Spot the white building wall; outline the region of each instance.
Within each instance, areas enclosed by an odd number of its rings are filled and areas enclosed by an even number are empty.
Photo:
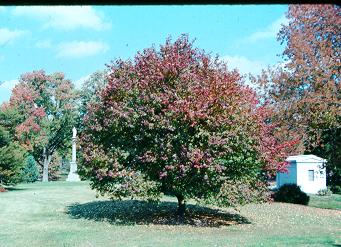
[[[291,183],[296,184],[302,188],[300,189],[306,193],[316,194],[320,189],[326,189],[326,172],[325,168],[322,168],[326,160],[321,158],[314,155],[298,155],[294,156],[290,156],[285,160],[290,162],[288,168],[288,173],[277,173],[276,180],[277,188],[281,187],[284,184],[289,184]],[[309,170],[314,170],[314,180],[312,181],[309,180]]]
[[[302,163],[297,163],[297,184],[302,188],[300,189],[306,193],[309,193],[316,194],[319,190],[324,189],[326,189],[326,173],[325,168],[322,168],[323,164],[321,161],[321,163],[313,162],[300,162]],[[314,181],[309,181],[309,170],[313,170],[314,172]]]

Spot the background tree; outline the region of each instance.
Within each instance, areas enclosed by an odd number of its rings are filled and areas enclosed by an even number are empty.
[[[21,176],[22,168],[24,167],[25,157],[26,152],[19,144],[18,142],[13,141],[9,132],[0,124],[0,187],[3,185],[8,185],[15,184],[21,181],[22,177]]]
[[[327,183],[330,187],[333,192],[341,194],[341,129],[339,126],[338,128],[334,128],[322,131],[321,139],[320,144],[313,148],[311,152],[322,157],[326,157],[328,161],[326,169],[327,169]]]
[[[91,181],[92,187],[115,198],[121,198],[126,196],[155,199],[163,192],[177,196],[179,207],[178,214],[183,215],[185,211],[185,200],[191,198],[224,205],[233,205],[263,199],[262,193],[249,193],[253,191],[260,191],[264,182],[264,176],[286,168],[282,158],[286,156],[286,149],[293,143],[279,143],[272,135],[274,125],[267,125],[265,122],[271,112],[266,106],[258,107],[257,94],[250,88],[243,85],[240,75],[237,71],[228,71],[225,64],[217,58],[213,59],[203,51],[194,48],[185,34],[173,43],[169,39],[158,51],[153,47],[136,54],[134,62],[118,60],[110,66],[111,71],[108,79],[109,83],[101,93],[100,100],[91,104],[85,117],[85,126],[81,139],[84,158],[84,162],[81,168],[84,173]]]
[[[110,70],[106,69],[102,71],[97,71],[90,75],[88,79],[84,81],[81,88],[78,92],[78,97],[77,101],[78,105],[78,114],[76,126],[77,130],[78,136],[80,136],[84,128],[84,117],[88,112],[88,108],[92,104],[100,101],[100,92],[105,88],[108,83],[107,77]],[[82,152],[78,152],[77,157],[80,162],[82,162],[83,156]],[[82,170],[78,168],[79,175],[83,175]]]
[[[301,141],[296,153],[303,152],[315,153],[328,160],[327,168],[329,182],[336,181],[341,185],[340,141],[341,105],[340,66],[341,30],[341,14],[340,7],[335,5],[290,5],[287,14],[289,23],[280,30],[278,39],[287,46],[283,54],[285,66],[281,68],[271,69],[263,73],[258,79],[265,98],[274,108],[273,120],[281,123],[281,134],[284,141],[287,136],[294,136]]]
[[[82,130],[83,120],[83,119],[87,112],[87,107],[91,104],[99,101],[100,97],[99,93],[105,88],[108,83],[107,76],[109,72],[108,70],[104,70],[102,71],[97,71],[90,75],[90,76],[83,84],[79,93],[80,102],[79,103],[79,116],[80,114],[79,123],[79,127],[80,131]]]
[[[30,151],[36,160],[43,168],[43,181],[48,181],[48,174],[49,164],[55,151],[63,146],[66,142],[70,141],[71,130],[75,122],[76,111],[75,102],[76,96],[73,85],[70,80],[65,79],[63,73],[55,73],[51,75],[47,75],[43,70],[25,74],[21,76],[19,84],[16,85],[12,92],[8,107],[14,109],[19,112],[20,116],[18,125],[16,125],[15,130],[16,137],[25,148]]]
[[[38,180],[39,178],[39,169],[32,155],[28,155],[25,160],[25,165],[22,172],[22,177],[23,181],[28,183],[32,183]]]

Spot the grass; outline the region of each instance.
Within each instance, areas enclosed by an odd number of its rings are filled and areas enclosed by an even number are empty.
[[[14,189],[4,193],[0,193],[0,247],[15,246],[111,246],[341,246],[341,211],[317,208],[305,206],[281,203],[261,204],[248,205],[240,208],[240,212],[230,209],[225,209],[210,207],[200,207],[193,204],[189,205],[190,217],[186,218],[184,223],[179,222],[173,214],[176,207],[176,199],[167,196],[160,204],[156,204],[133,200],[117,201],[109,201],[105,198],[95,198],[95,192],[90,190],[87,182],[72,183],[66,182],[52,182],[48,183],[20,184]]]
[[[334,209],[341,210],[341,195],[335,194],[330,195],[332,196],[325,196],[309,195],[310,197],[309,206],[321,208],[330,209]]]

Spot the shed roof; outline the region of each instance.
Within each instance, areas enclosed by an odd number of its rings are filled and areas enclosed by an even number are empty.
[[[285,160],[288,161],[296,161],[297,163],[302,162],[326,162],[328,161],[315,155],[311,155],[311,154],[309,155],[300,155],[290,156]]]

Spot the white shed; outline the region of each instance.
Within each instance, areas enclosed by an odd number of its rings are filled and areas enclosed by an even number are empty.
[[[291,183],[296,184],[306,193],[310,193],[315,194],[322,189],[326,189],[326,170],[323,163],[326,163],[326,160],[314,155],[298,155],[296,156],[290,156],[285,160],[289,162],[288,169],[288,173],[277,173],[276,180],[277,188],[281,187],[283,184],[287,184]]]

